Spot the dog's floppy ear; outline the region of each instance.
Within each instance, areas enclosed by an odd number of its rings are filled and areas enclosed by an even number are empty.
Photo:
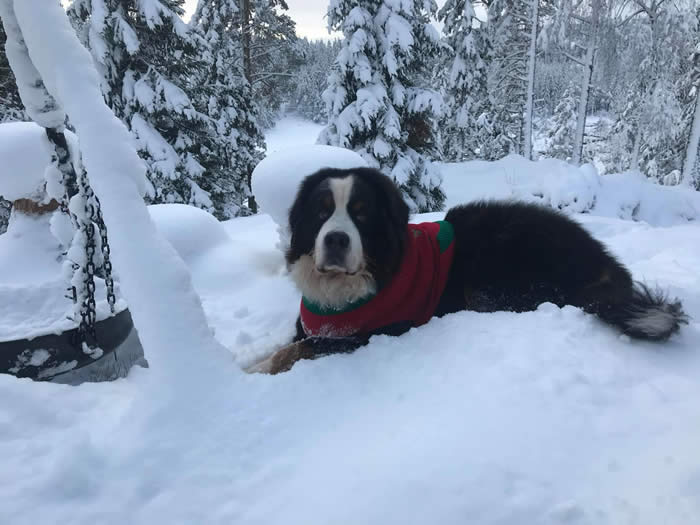
[[[409,220],[409,208],[404,199],[400,188],[396,185],[392,179],[387,176],[382,175],[381,179],[383,187],[382,193],[386,198],[386,211],[392,224],[400,231],[404,230]]]
[[[303,219],[303,211],[310,193],[323,178],[323,174],[319,171],[304,178],[300,185],[292,206],[289,211],[288,221],[291,232],[294,232],[296,228]]]
[[[381,225],[378,231],[378,237],[381,248],[372,254],[375,264],[375,277],[380,285],[390,279],[398,269],[403,256],[406,239],[409,216],[409,208],[404,199],[400,189],[391,178],[385,175],[378,170],[371,168],[364,168],[357,171],[360,176],[373,187],[378,200],[379,211],[381,218]]]

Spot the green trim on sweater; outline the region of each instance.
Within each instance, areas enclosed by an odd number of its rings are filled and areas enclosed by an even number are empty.
[[[450,245],[454,240],[454,229],[451,223],[444,221],[436,221],[440,226],[439,233],[438,231],[437,238],[440,249],[440,253],[444,253],[448,249]]]

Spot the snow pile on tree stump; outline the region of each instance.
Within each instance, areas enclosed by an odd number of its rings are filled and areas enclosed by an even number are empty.
[[[309,145],[301,147],[279,151],[268,156],[257,165],[252,175],[252,189],[260,208],[261,212],[269,214],[277,225],[280,238],[278,247],[284,251],[290,240],[290,234],[288,230],[288,212],[293,202],[300,184],[305,177],[323,168],[331,168],[346,169],[367,166],[367,162],[356,152],[338,147],[323,145]]]

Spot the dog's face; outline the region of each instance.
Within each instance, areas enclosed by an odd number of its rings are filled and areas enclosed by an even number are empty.
[[[347,170],[324,169],[306,178],[302,183],[290,212],[289,220],[292,237],[287,259],[294,280],[307,298],[323,306],[339,308],[373,293],[393,276],[398,269],[403,252],[408,218],[408,208],[393,181],[376,170],[367,167]]]

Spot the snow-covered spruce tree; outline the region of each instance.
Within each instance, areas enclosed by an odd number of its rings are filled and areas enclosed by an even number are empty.
[[[0,235],[4,234],[7,230],[11,209],[12,204],[8,201],[5,200],[0,197]]]
[[[581,164],[583,159],[584,137],[590,96],[593,86],[593,77],[600,34],[607,21],[603,18],[609,7],[604,0],[560,0],[556,4],[552,21],[545,33],[547,37],[551,34],[551,39],[559,45],[561,54],[567,59],[581,67],[580,80],[578,88],[579,95],[574,138],[571,150],[571,162],[576,165]],[[609,26],[607,30],[613,29]]]
[[[243,36],[242,40],[245,74],[254,91],[256,100],[265,102],[260,104],[262,123],[266,126],[272,126],[284,103],[289,99],[289,95],[294,89],[294,77],[293,70],[301,64],[302,56],[300,50],[296,45],[295,23],[287,13],[288,6],[285,0],[240,0]]]
[[[619,136],[610,142],[618,147],[617,156],[625,160],[623,168],[638,169],[648,176],[660,180],[667,180],[669,175],[682,169],[683,115],[682,91],[677,84],[685,57],[689,56],[694,46],[692,31],[695,18],[691,10],[681,4],[669,4],[655,0],[635,0],[635,6],[639,8],[638,15],[627,24],[621,54],[625,56],[639,57],[622,101],[618,103],[625,110],[617,112],[619,116],[614,131]]]
[[[484,29],[474,27],[474,10],[471,0],[448,0],[438,13],[438,19],[443,22],[444,47],[439,74],[444,91],[447,109],[440,126],[444,159],[455,162],[483,156],[485,139],[489,136],[490,130],[486,64],[483,57],[487,49]]]
[[[691,88],[688,94],[690,101],[688,105],[687,117],[688,125],[687,142],[685,146],[685,151],[682,176],[682,180],[685,185],[694,187],[700,190],[700,38],[691,56],[689,72],[687,74],[690,80]],[[698,16],[699,28],[700,30],[700,16]]]
[[[25,120],[24,109],[17,88],[14,75],[9,65],[5,51],[6,36],[3,24],[0,21],[0,123],[8,121]],[[0,194],[0,234],[4,233],[7,228],[11,207],[11,202],[2,199]]]
[[[570,160],[573,153],[577,127],[578,106],[580,97],[578,93],[578,87],[570,86],[564,93],[561,98],[559,103],[556,107],[547,131],[547,148],[546,152],[548,156],[565,160]]]
[[[202,144],[206,144],[209,128],[208,118],[196,109],[186,91],[197,70],[204,45],[182,20],[184,0],[74,0],[69,9],[69,14],[83,43],[91,52],[95,63],[103,78],[102,90],[108,105],[127,126],[135,138],[140,156],[146,161],[149,186],[146,192],[147,201],[153,203],[186,203],[214,211],[210,195],[200,187],[207,171],[202,162]]]
[[[14,75],[9,65],[5,51],[6,34],[2,23],[0,23],[0,123],[10,121],[25,120],[26,119],[23,107],[16,84]],[[3,220],[0,217],[0,229]]]
[[[291,95],[288,109],[307,119],[317,122],[327,122],[326,106],[322,96],[327,86],[328,75],[340,50],[340,42],[309,41],[301,38],[298,43],[304,61],[294,73],[294,89]]]
[[[248,205],[251,172],[261,158],[265,147],[263,134],[259,124],[259,109],[254,99],[251,87],[244,75],[239,0],[200,0],[190,23],[208,44],[208,48],[202,57],[203,66],[195,73],[191,91],[196,106],[210,118],[211,128],[206,140],[198,144],[198,158],[206,171],[200,184],[210,195],[217,218],[224,219],[248,213],[252,210]]]
[[[488,16],[487,27],[490,50],[488,58],[487,87],[490,98],[490,105],[493,109],[493,129],[486,153],[487,160],[494,160],[511,153],[523,153],[524,149],[523,136],[525,107],[527,98],[527,87],[526,83],[528,42],[527,33],[527,3],[516,0],[492,0],[488,6]]]
[[[444,202],[439,169],[430,161],[437,156],[435,121],[443,111],[442,97],[430,85],[431,64],[439,57],[439,35],[430,22],[430,16],[437,12],[434,1],[408,0],[401,2],[366,0],[331,0],[328,12],[329,29],[343,31],[344,40],[328,82],[329,86],[324,94],[329,114],[329,123],[319,137],[319,142],[355,150],[371,164],[392,177],[401,188],[412,210],[422,212],[442,209]]]

